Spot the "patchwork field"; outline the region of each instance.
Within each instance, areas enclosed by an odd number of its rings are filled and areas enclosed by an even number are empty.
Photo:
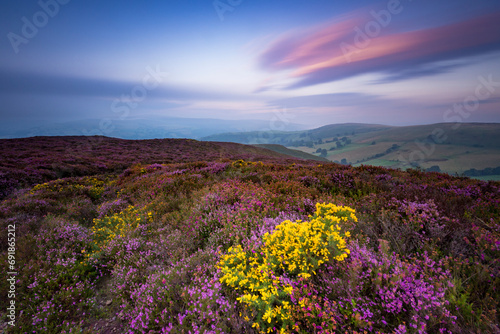
[[[500,124],[462,123],[457,125],[446,123],[428,125],[399,127],[365,124],[339,124],[326,126],[313,130],[289,132],[274,132],[264,136],[260,133],[251,132],[216,135],[207,137],[211,140],[230,141],[248,144],[261,143],[264,137],[269,143],[278,144],[314,155],[323,157],[331,161],[342,162],[358,166],[363,164],[405,169],[410,167],[426,169],[437,166],[440,171],[455,175],[461,175],[468,170],[473,169],[481,170],[500,166]]]

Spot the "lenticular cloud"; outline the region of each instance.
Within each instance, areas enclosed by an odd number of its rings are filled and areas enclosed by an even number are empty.
[[[290,71],[290,77],[297,80],[288,88],[294,88],[339,80],[361,74],[376,72],[389,73],[393,76],[400,72],[407,72],[411,68],[442,61],[466,57],[500,50],[500,13],[498,12],[442,26],[423,29],[416,29],[397,32],[391,27],[391,13],[385,9],[381,11],[371,11],[370,15],[355,13],[343,17],[330,25],[313,28],[306,32],[290,33],[273,42],[261,55],[259,61],[262,68],[272,72],[286,70]]]

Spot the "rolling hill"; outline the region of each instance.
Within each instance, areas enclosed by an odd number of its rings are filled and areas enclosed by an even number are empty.
[[[456,174],[460,174],[472,169],[480,170],[500,166],[500,124],[494,123],[462,123],[456,124],[448,123],[400,127],[370,124],[362,124],[348,123],[330,125],[311,130],[288,132],[258,132],[230,133],[210,136],[202,139],[235,142],[249,144],[277,144],[326,158],[331,161],[357,165],[366,164],[396,168],[416,167]]]

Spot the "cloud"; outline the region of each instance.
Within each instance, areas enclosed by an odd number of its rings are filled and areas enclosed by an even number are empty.
[[[2,79],[0,82],[0,90],[5,93],[37,95],[90,96],[100,97],[114,95],[118,95],[129,90],[131,86],[124,82],[86,78],[54,75],[30,72],[16,72],[4,69],[0,69],[0,75]]]
[[[334,93],[332,94],[325,94],[301,96],[281,99],[271,101],[270,105],[288,106],[293,108],[312,107],[345,107],[370,105],[383,102],[383,99],[375,95],[360,93]]]
[[[430,64],[425,64],[417,65],[407,69],[397,69],[393,71],[389,70],[385,72],[385,77],[381,79],[376,81],[376,83],[388,83],[403,80],[411,79],[426,76],[436,75],[450,72],[455,69],[466,64],[462,63],[458,64],[444,64],[432,63]]]
[[[2,103],[0,110],[0,119],[44,119],[58,122],[77,119],[107,117],[113,119],[129,114],[138,117],[142,115],[175,115],[180,114],[184,117],[196,115],[200,117],[215,113],[219,117],[237,117],[242,113],[241,109],[232,109],[229,113],[228,109],[214,110],[217,105],[239,105],[245,106],[254,101],[264,101],[268,99],[254,94],[241,94],[227,90],[217,90],[205,87],[188,87],[169,82],[168,77],[156,88],[145,89],[146,95],[140,95],[145,90],[135,89],[142,86],[142,80],[136,81],[127,81],[76,76],[65,76],[42,73],[26,72],[17,72],[0,68],[0,99]],[[211,105],[212,109],[206,107]]]
[[[6,69],[0,68],[0,92],[7,94],[36,95],[74,97],[102,98],[113,99],[120,98],[124,95],[131,95],[134,87],[143,85],[143,81],[126,81],[95,78],[88,78],[77,76],[66,76],[29,72],[16,72]],[[168,82],[168,75],[158,87],[146,89],[148,98],[174,101],[178,101],[178,105],[183,105],[187,102],[205,100],[211,101],[220,100],[229,100],[233,101],[249,99],[249,95],[239,94],[226,91],[217,91],[206,88],[191,88],[173,84]],[[147,84],[153,84],[152,79]]]
[[[433,75],[452,70],[453,66],[433,66],[429,64],[472,56],[500,50],[500,11],[436,27],[397,31],[386,22],[385,26],[378,22],[373,15],[368,17],[360,12],[355,12],[340,18],[330,25],[313,28],[306,32],[289,33],[274,42],[259,57],[259,66],[268,72],[290,71],[289,77],[296,80],[286,88],[296,88],[335,81],[367,73],[380,73],[388,75],[386,80],[398,80],[427,75]]]

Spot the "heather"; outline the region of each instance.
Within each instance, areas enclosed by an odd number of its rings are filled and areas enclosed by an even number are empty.
[[[499,331],[500,269],[500,184],[413,170],[406,172],[370,166],[353,167],[254,155],[242,157],[218,155],[220,145],[202,147],[203,153],[187,148],[172,160],[137,161],[129,157],[119,158],[123,166],[116,169],[90,170],[88,175],[53,175],[53,180],[20,176],[13,190],[0,204],[0,223],[5,232],[9,224],[16,224],[16,327],[6,327],[9,333],[99,333],[115,331],[126,333],[403,333],[495,333]],[[7,238],[2,236],[0,261],[7,267]],[[3,276],[0,285],[0,298],[5,306],[8,286]],[[95,148],[89,151],[106,164],[112,164]],[[66,162],[56,160],[49,171],[56,171]]]
[[[227,158],[232,160],[245,159],[271,160],[277,157],[286,159],[287,156],[255,147],[231,143],[209,143],[186,139],[175,139],[127,140],[97,136],[68,136],[64,137],[37,137],[14,139],[0,139],[0,200],[20,189],[61,178],[119,173],[134,164],[179,163],[183,162],[210,161]]]

